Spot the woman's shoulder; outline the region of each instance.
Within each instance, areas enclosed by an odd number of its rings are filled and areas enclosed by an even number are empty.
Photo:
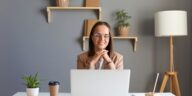
[[[88,57],[88,52],[86,51],[87,52],[83,52],[78,55],[79,58]]]

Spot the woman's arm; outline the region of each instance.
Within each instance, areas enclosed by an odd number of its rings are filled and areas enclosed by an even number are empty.
[[[77,69],[85,69],[85,67],[80,57],[81,56],[77,56]]]
[[[104,54],[103,56],[105,60],[107,63],[106,63],[109,67],[109,69],[115,69],[120,70],[124,68],[123,65],[123,56],[117,53],[111,58],[107,55],[109,54]]]
[[[120,56],[117,61],[116,68],[117,69],[121,70],[124,69],[123,60],[123,56]]]

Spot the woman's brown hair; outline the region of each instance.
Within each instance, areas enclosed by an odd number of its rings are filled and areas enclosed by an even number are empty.
[[[90,57],[95,55],[95,51],[93,42],[92,38],[95,30],[97,26],[101,26],[102,25],[106,26],[109,30],[109,34],[110,36],[109,40],[109,44],[107,45],[106,50],[108,50],[108,55],[111,56],[113,51],[113,44],[112,46],[113,43],[112,38],[111,29],[110,25],[106,22],[102,21],[97,21],[99,22],[95,23],[91,30],[89,37],[89,45],[88,56]]]

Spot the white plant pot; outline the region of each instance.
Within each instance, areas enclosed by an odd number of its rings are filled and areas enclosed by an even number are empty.
[[[38,96],[39,92],[39,88],[27,88],[26,90],[27,96]]]

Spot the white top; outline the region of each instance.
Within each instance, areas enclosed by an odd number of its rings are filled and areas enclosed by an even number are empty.
[[[103,64],[104,60],[103,58],[100,58],[97,64],[97,68],[95,69],[100,69],[98,70],[102,69]]]

